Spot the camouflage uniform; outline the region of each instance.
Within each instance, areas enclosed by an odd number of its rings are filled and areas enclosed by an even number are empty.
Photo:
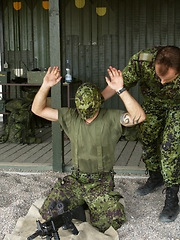
[[[71,203],[68,209],[73,209],[80,205],[86,203],[90,212],[90,219],[93,226],[98,228],[99,230],[103,232],[112,226],[117,229],[125,222],[125,218],[124,207],[119,201],[121,197],[118,192],[113,191],[114,187],[114,182],[112,173],[100,174],[85,174],[81,172],[75,171],[72,175],[64,177],[63,181],[60,179],[55,185],[40,210],[40,212],[44,219],[47,219],[51,216],[49,211],[49,207],[53,201],[59,202],[69,198]],[[58,214],[54,211],[53,214],[55,216]]]
[[[180,111],[180,75],[172,81],[162,85],[160,78],[156,75],[154,62],[157,51],[162,47],[153,47],[141,51],[134,55],[130,60],[128,64],[123,71],[124,86],[128,89],[135,85],[139,82],[142,94],[144,98],[143,108],[146,114],[146,120],[139,125],[140,128],[143,152],[142,156],[148,170],[154,171],[158,171],[162,170],[162,172],[166,187],[169,187],[180,183]]]
[[[114,165],[114,154],[116,145],[122,133],[122,127],[120,123],[121,110],[111,110],[101,109],[95,120],[89,124],[85,124],[84,120],[87,116],[83,110],[83,106],[87,105],[86,111],[89,108],[88,118],[95,116],[90,106],[93,100],[88,103],[85,102],[81,107],[81,102],[76,98],[76,105],[80,111],[78,113],[76,109],[63,108],[59,109],[59,122],[61,127],[70,139],[71,143],[72,165],[74,170],[70,176],[66,176],[63,180],[60,179],[53,188],[40,210],[40,212],[44,219],[51,217],[49,210],[49,207],[53,201],[62,201],[67,198],[70,199],[71,204],[68,209],[72,209],[79,205],[86,203],[90,211],[91,224],[103,232],[111,226],[112,226],[116,229],[120,227],[126,220],[124,211],[124,207],[119,201],[121,197],[119,193],[114,191],[114,175],[112,170]],[[79,88],[78,95],[83,101],[86,100],[83,96],[81,87]],[[101,102],[101,94],[97,98]]]

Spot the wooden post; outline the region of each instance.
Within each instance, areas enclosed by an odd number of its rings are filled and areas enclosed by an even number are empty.
[[[3,27],[3,10],[2,1],[0,1],[0,34],[1,32],[0,39],[0,71],[3,71],[4,69],[4,42]]]
[[[55,66],[59,66],[61,70],[61,64],[60,37],[60,1],[49,0],[49,29],[50,51],[50,61],[51,67]],[[53,171],[63,171],[64,154],[63,153],[64,148],[63,145],[63,134],[60,130],[60,128],[59,123],[53,121],[52,126],[52,139],[53,161]],[[61,83],[59,83],[51,89],[52,105],[53,108],[60,108],[61,106]]]

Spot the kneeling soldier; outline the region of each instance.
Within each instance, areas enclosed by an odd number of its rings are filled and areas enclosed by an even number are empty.
[[[61,79],[60,72],[57,66],[52,69],[49,68],[42,85],[33,102],[32,111],[37,115],[51,121],[58,121],[61,127],[70,139],[71,143],[72,164],[73,168],[72,174],[57,182],[48,196],[40,210],[42,217],[47,220],[51,217],[49,207],[53,201],[60,202],[67,198],[71,201],[69,209],[73,209],[80,205],[86,204],[90,212],[90,217],[92,225],[103,232],[111,226],[117,229],[126,221],[124,207],[119,201],[121,197],[119,193],[114,191],[114,174],[113,170],[114,160],[114,152],[117,143],[122,134],[122,125],[128,127],[139,123],[145,120],[145,114],[142,108],[123,86],[122,72],[111,67],[108,70],[111,81],[106,77],[106,82],[110,87],[110,91],[116,91],[122,100],[128,112],[120,110],[110,109],[100,109],[102,101],[106,100],[106,96],[101,94],[99,88],[95,85],[84,83],[79,87],[75,96],[76,109],[66,108],[54,109],[46,106],[46,101],[48,93],[51,87],[58,83]],[[55,209],[52,214],[57,215]]]

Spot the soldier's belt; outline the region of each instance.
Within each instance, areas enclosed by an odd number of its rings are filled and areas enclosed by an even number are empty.
[[[109,172],[93,173],[84,173],[77,170],[73,170],[72,172],[72,176],[76,178],[79,181],[83,183],[91,183],[95,181],[101,181],[106,177],[110,176],[110,177],[114,176],[115,172],[113,170]]]

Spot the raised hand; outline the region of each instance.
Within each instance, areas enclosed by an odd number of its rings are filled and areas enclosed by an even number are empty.
[[[110,81],[108,77],[105,77],[106,81],[110,88],[116,91],[118,91],[118,90],[123,88],[124,83],[123,80],[122,73],[119,69],[118,71],[117,69],[110,66],[108,70],[107,70],[111,80]]]
[[[52,71],[51,72],[51,67],[49,67],[47,72],[44,78],[43,84],[44,84],[49,87],[51,87],[55,85],[61,80],[62,76],[60,76],[60,72],[59,67],[53,67]]]

